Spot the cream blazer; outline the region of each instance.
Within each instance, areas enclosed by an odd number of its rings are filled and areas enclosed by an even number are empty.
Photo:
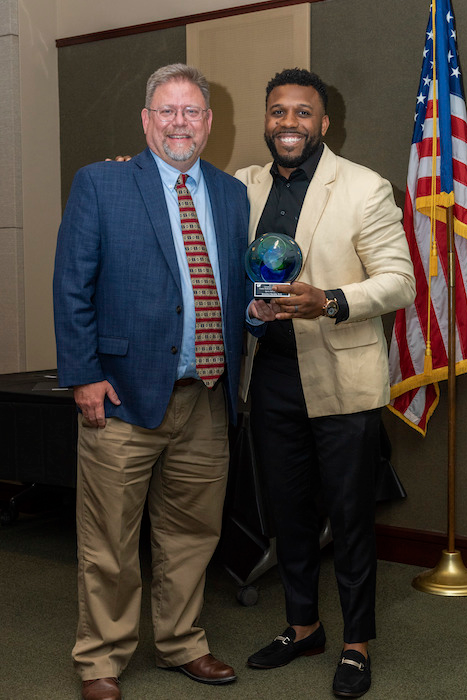
[[[415,294],[413,268],[401,220],[401,211],[395,204],[391,185],[375,172],[337,156],[326,146],[307,191],[294,237],[303,254],[303,266],[298,280],[325,290],[341,287],[349,306],[349,320],[337,324],[332,319],[321,317],[311,320],[293,318],[301,380],[309,417],[351,413],[383,406],[389,401],[388,352],[380,315],[406,306],[413,302]],[[238,171],[236,175],[247,187],[250,204],[249,241],[253,240],[272,185],[270,163],[265,166],[252,166]],[[247,397],[257,339],[248,333],[247,352],[243,367],[240,394],[244,401]]]

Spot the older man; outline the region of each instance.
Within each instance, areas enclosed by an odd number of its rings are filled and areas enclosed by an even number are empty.
[[[234,670],[210,654],[205,632],[197,623],[202,606],[206,568],[219,538],[228,464],[227,422],[235,417],[244,312],[244,279],[243,260],[248,224],[246,189],[241,183],[198,158],[206,145],[212,122],[207,81],[197,70],[179,63],[159,69],[149,78],[142,120],[148,148],[127,163],[96,163],[77,172],[58,237],[54,283],[55,315],[60,385],[73,386],[79,417],[77,516],[79,571],[79,623],[73,658],[82,679],[83,700],[118,700],[121,696],[118,679],[137,646],[141,595],[141,579],[138,552],[140,525],[146,497],[149,505],[153,570],[152,607],[157,665],[181,671],[191,679],[209,684],[223,684],[236,680]]]

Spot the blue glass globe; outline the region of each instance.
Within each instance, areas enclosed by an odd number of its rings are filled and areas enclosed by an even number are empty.
[[[278,233],[266,233],[251,243],[245,254],[245,268],[249,278],[254,282],[260,282],[281,283],[294,281],[299,274],[302,264],[302,253],[297,243],[289,235]]]

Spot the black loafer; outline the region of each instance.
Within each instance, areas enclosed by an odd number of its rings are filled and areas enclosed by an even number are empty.
[[[296,632],[292,627],[287,628],[283,634],[276,637],[271,644],[263,648],[248,658],[247,665],[254,668],[267,669],[274,668],[286,665],[299,656],[310,656],[322,653],[324,652],[326,638],[323,626],[320,624],[316,631],[302,640],[295,642]]]
[[[334,695],[338,697],[353,698],[358,698],[365,694],[369,689],[371,685],[370,657],[366,658],[360,652],[353,650],[342,651],[340,660],[334,677],[333,688]]]

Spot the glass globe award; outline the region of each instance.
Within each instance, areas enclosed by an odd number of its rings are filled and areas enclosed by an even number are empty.
[[[301,270],[303,259],[300,248],[293,238],[285,234],[277,233],[265,233],[250,244],[245,255],[245,267],[248,276],[254,284],[254,298],[267,300],[277,297],[291,296],[288,293],[273,291],[272,287],[276,284],[289,284],[297,278]]]

